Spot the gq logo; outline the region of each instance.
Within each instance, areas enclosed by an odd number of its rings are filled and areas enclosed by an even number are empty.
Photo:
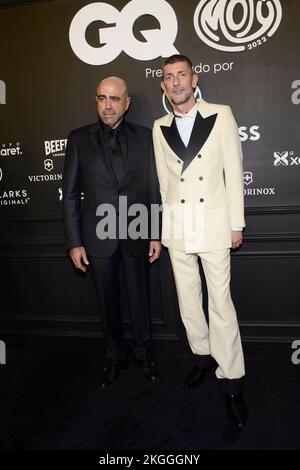
[[[279,0],[201,0],[195,11],[194,18],[194,27],[200,39],[209,46],[221,51],[238,52],[252,49],[266,42],[268,37],[272,36],[278,28],[282,18],[282,8]]]
[[[177,18],[173,9],[165,0],[132,0],[123,8],[121,12],[111,5],[101,2],[94,3],[87,5],[80,9],[74,17],[71,23],[69,33],[69,38],[72,49],[79,59],[88,64],[93,65],[101,65],[109,63],[116,59],[123,50],[130,56],[138,60],[150,60],[159,57],[166,57],[173,54],[178,53],[173,44],[176,38],[178,30]],[[133,33],[133,28],[135,23],[140,17],[145,15],[150,15],[156,18],[160,24],[160,29],[145,30],[140,32],[146,40],[146,43],[136,39]],[[89,25],[96,21],[101,21],[107,24],[107,27],[99,29],[99,37],[100,47],[94,47],[89,44],[86,39],[86,32]]]

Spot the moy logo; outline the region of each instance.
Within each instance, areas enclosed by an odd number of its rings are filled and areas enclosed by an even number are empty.
[[[266,42],[275,33],[279,26],[282,18],[282,9],[280,0],[201,0],[196,8],[194,16],[194,25],[196,32],[201,40],[209,46],[218,50],[230,52],[238,52],[252,49]]]

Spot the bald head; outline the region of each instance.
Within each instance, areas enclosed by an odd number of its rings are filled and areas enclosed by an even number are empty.
[[[128,95],[128,87],[126,81],[121,78],[116,76],[112,76],[104,79],[99,82],[96,89],[97,93],[98,96],[98,90],[103,86],[112,86],[119,89],[121,93],[125,93],[127,97]]]
[[[100,120],[111,127],[115,128],[121,121],[130,104],[130,99],[128,96],[128,90],[127,83],[123,79],[113,76],[104,79],[97,84],[96,91],[96,98],[97,112]]]

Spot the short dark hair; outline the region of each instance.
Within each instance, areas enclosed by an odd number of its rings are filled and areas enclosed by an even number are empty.
[[[186,56],[181,54],[174,54],[166,59],[163,65],[163,67],[169,64],[173,64],[179,62],[186,62],[189,66],[192,72],[193,72],[191,60]]]

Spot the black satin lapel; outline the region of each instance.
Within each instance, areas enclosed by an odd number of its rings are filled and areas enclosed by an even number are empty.
[[[207,140],[214,126],[217,117],[217,113],[204,119],[198,111],[195,121],[187,149],[187,155],[184,161],[182,172],[184,172],[199,152]]]
[[[177,128],[175,119],[173,117],[173,120],[171,126],[160,126],[165,139],[169,146],[176,155],[182,159],[185,159],[187,150],[181,138]]]

